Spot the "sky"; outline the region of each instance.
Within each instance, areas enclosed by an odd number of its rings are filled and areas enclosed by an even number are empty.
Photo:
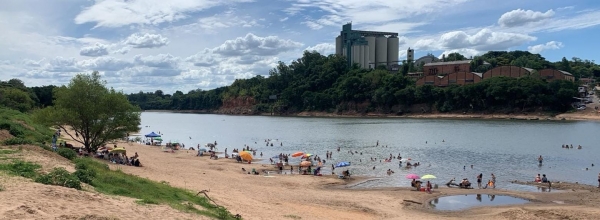
[[[574,57],[600,61],[599,49],[600,29],[600,2],[595,0],[573,0],[569,1],[547,0],[510,0],[494,1],[472,0],[275,0],[19,0],[2,0],[0,11],[0,81],[19,77],[27,86],[64,85],[76,74],[99,71],[108,86],[127,93],[163,91],[168,94],[177,91],[186,92],[197,89],[207,90],[231,84],[236,79],[248,78],[258,75],[268,76],[269,71],[280,61],[288,63],[301,57],[304,50],[315,51],[327,55],[335,52],[335,39],[344,23],[352,22],[354,30],[398,32],[400,40],[400,59],[406,58],[406,49],[414,48],[416,58],[430,53],[440,57],[444,54],[458,52],[468,57],[482,54],[490,50],[524,50],[540,54],[551,61]]]

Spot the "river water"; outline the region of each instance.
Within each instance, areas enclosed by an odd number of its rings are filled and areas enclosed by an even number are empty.
[[[143,112],[141,135],[153,132],[162,132],[164,141],[176,141],[190,147],[217,141],[220,152],[227,147],[229,152],[234,148],[242,148],[246,144],[258,150],[257,155],[263,152],[263,163],[268,163],[268,158],[280,153],[293,153],[299,151],[320,155],[324,160],[326,151],[334,151],[333,160],[327,160],[323,173],[330,173],[330,163],[348,161],[353,164],[347,168],[355,175],[376,177],[376,179],[360,185],[360,187],[382,187],[409,186],[411,181],[405,178],[406,174],[413,173],[419,175],[432,174],[438,177],[433,182],[443,184],[453,177],[457,179],[468,178],[474,183],[479,173],[483,173],[485,183],[493,172],[497,178],[497,188],[512,189],[520,189],[518,185],[510,184],[510,180],[520,180],[531,181],[538,173],[547,175],[550,181],[566,181],[597,185],[597,173],[600,172],[600,154],[599,141],[600,123],[584,121],[550,121],[434,119],[378,118],[323,118],[301,117],[245,116],[156,112]],[[400,153],[403,158],[411,158],[413,162],[420,162],[421,166],[408,169],[404,167],[400,168],[396,159],[391,162],[378,161],[391,155],[396,156]],[[562,149],[560,144],[574,144],[574,149]],[[540,154],[544,157],[543,165],[539,167],[537,159]],[[265,146],[265,139],[272,139],[274,146]],[[395,173],[388,176],[385,171],[392,169]],[[582,145],[584,149],[576,150],[577,145]],[[342,148],[339,153],[335,150],[338,146]],[[360,152],[353,155],[347,151]],[[298,164],[298,159],[289,162]],[[379,140],[379,147],[375,146]],[[371,157],[378,159],[371,161]]]

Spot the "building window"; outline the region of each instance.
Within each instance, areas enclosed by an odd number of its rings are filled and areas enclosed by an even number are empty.
[[[465,82],[474,82],[474,80],[472,79],[465,79]]]
[[[460,68],[457,64],[454,68],[455,73],[456,72],[460,71]]]

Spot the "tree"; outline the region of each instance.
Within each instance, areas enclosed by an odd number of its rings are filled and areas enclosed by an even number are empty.
[[[95,152],[98,147],[102,146],[109,141],[125,137],[127,133],[139,131],[140,120],[140,112],[139,108],[130,104],[125,95],[112,89],[106,88],[104,81],[101,81],[99,73],[95,71],[91,74],[79,74],[74,77],[67,86],[57,87],[54,91],[54,101],[52,106],[34,112],[34,120],[47,125],[56,126],[62,129],[77,142],[82,143],[89,152]],[[77,133],[72,134],[71,130]]]
[[[7,87],[5,88],[0,88],[0,106],[3,106],[23,112],[27,112],[33,108],[34,102],[30,97],[28,93],[18,88]]]

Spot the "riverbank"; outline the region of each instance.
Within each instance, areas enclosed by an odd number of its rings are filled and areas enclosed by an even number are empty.
[[[231,159],[210,160],[207,156],[197,157],[195,151],[181,150],[170,153],[163,152],[160,148],[136,143],[116,143],[126,148],[129,155],[137,152],[144,167],[135,167],[109,164],[110,168],[157,181],[163,181],[173,186],[185,188],[193,191],[210,190],[209,195],[220,205],[224,206],[233,213],[239,213],[246,219],[404,219],[408,218],[431,219],[541,219],[563,218],[589,219],[600,213],[596,207],[600,204],[598,193],[582,189],[566,190],[554,193],[543,193],[512,191],[495,189],[479,190],[470,190],[441,187],[431,194],[415,191],[408,187],[365,189],[353,189],[351,186],[367,179],[357,176],[351,181],[339,179],[334,175],[320,176],[290,174],[252,175],[246,174],[254,168],[260,172],[264,170],[275,170],[274,166],[266,164],[257,164],[237,163]],[[480,193],[518,196],[533,201],[528,205],[480,208],[454,212],[440,212],[432,209],[427,203],[439,196],[467,194]],[[564,201],[564,204],[553,203],[556,200]],[[541,217],[539,213],[549,213]]]
[[[589,109],[555,115],[548,113],[516,114],[494,114],[472,113],[461,114],[453,113],[444,113],[404,114],[400,115],[396,114],[368,113],[364,114],[356,113],[342,113],[342,114],[322,112],[302,112],[293,114],[279,115],[274,115],[267,113],[257,114],[263,116],[275,116],[322,117],[373,118],[407,118],[430,119],[468,119],[517,120],[563,120],[580,121],[584,120],[589,121],[600,121],[600,113],[596,112],[591,108],[587,108]],[[218,112],[191,110],[145,110],[145,112],[161,112],[184,113],[207,114],[219,114]],[[226,115],[253,115],[251,114],[223,114]]]

